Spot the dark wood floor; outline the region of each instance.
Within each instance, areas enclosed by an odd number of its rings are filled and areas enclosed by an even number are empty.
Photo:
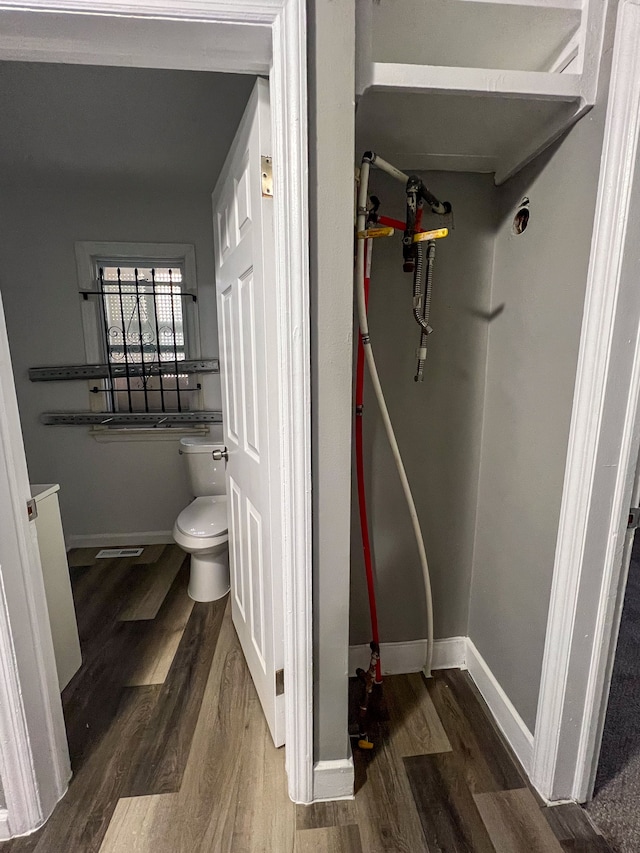
[[[45,826],[31,836],[0,844],[0,853],[225,853],[422,853],[607,853],[609,847],[579,806],[542,807],[494,728],[467,673],[442,671],[427,683],[420,675],[388,677],[373,703],[371,732],[377,747],[371,752],[355,751],[356,795],[354,800],[294,807],[286,795],[284,751],[274,749],[231,622],[226,600],[212,604],[192,603],[187,595],[188,561],[176,546],[150,546],[136,559],[96,560],[96,550],[82,549],[69,554],[84,665],[62,694],[74,775],[67,793]]]
[[[546,807],[527,781],[516,760],[491,721],[484,702],[467,673],[455,669],[436,672],[428,682],[419,674],[387,677],[372,715],[379,723],[373,726],[374,752],[355,751],[357,801],[362,851],[427,851],[431,853],[563,853],[569,851],[584,853],[612,853],[607,843],[581,807],[574,804]]]

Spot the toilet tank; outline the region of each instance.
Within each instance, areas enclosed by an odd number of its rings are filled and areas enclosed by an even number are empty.
[[[193,437],[182,437],[180,441],[179,451],[185,461],[192,494],[196,497],[222,495],[226,494],[225,471],[225,460],[214,461],[212,453],[216,449],[223,449],[224,445],[213,443],[209,438]]]

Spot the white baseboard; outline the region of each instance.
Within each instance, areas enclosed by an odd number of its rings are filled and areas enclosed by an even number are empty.
[[[415,640],[415,641],[382,643],[380,647],[382,671],[383,675],[403,674],[422,671],[426,658],[427,640]],[[454,637],[434,641],[433,655],[433,669],[465,668],[466,637]],[[370,648],[368,644],[349,647],[349,674],[354,675],[357,668],[367,669],[370,661]]]
[[[466,637],[453,637],[436,640],[434,646],[432,664],[434,670],[456,668],[462,669],[466,668]]]
[[[534,738],[509,698],[497,680],[484,659],[471,640],[467,637],[466,646],[466,660],[469,673],[484,699],[495,721],[525,770],[529,775],[531,768]]]
[[[352,758],[347,759],[319,761],[314,764],[313,773],[313,802],[349,799],[354,799],[354,767]]]
[[[173,542],[172,531],[148,531],[128,533],[114,533],[79,535],[71,535],[66,538],[66,549],[86,547],[104,547],[164,544],[169,544]]]
[[[0,841],[9,840],[11,836],[9,827],[8,818],[8,810],[5,808],[0,808]]]

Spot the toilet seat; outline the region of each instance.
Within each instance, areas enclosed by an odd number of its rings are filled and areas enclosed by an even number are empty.
[[[202,539],[216,539],[228,535],[227,506],[226,496],[204,496],[198,497],[179,514],[175,525],[178,531],[186,536]]]

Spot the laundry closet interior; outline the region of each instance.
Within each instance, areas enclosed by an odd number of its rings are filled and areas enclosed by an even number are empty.
[[[440,217],[425,209],[423,228],[449,227],[449,234],[436,242],[430,322],[423,382],[414,381],[420,333],[412,312],[412,276],[403,272],[402,232],[372,241],[369,330],[384,393],[415,500],[429,563],[434,605],[434,668],[464,665],[472,655],[502,688],[531,736],[535,726],[603,136],[604,108],[592,110],[601,80],[606,4],[573,2],[513,3],[441,0],[427,23],[420,2],[362,1],[357,4],[356,166],[369,150],[408,174],[417,174],[437,199],[451,203],[452,214]],[[369,379],[365,379],[364,459],[370,533],[375,567],[383,673],[420,671],[425,661],[426,614],[422,575],[406,506]],[[366,667],[371,631],[355,488],[352,501],[351,664]],[[401,184],[372,165],[368,190],[381,201],[378,213],[404,221],[406,196]]]

